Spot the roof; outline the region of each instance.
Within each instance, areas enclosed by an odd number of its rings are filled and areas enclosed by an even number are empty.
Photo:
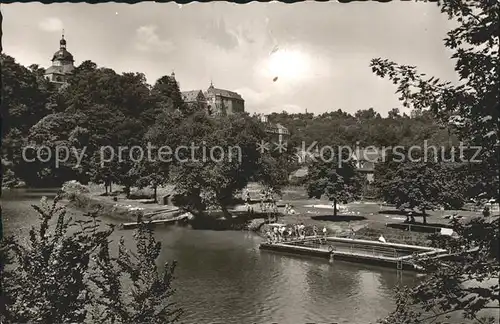
[[[308,175],[308,169],[307,167],[303,167],[293,172],[291,176],[293,177],[297,177],[298,178],[303,177]]]
[[[289,134],[289,132],[287,128],[282,125],[278,123],[278,124],[267,123],[266,128],[266,132],[272,133],[283,134]]]
[[[58,60],[63,61],[69,61],[74,62],[74,60],[72,54],[67,51],[66,49],[62,48],[55,52],[53,56],[52,61]]]
[[[185,91],[181,92],[183,99],[186,102],[197,102],[200,94],[203,96],[203,92],[200,90],[194,90],[190,91]]]
[[[74,66],[72,65],[66,64],[68,65],[56,66],[52,66],[46,69],[45,74],[62,74],[60,75],[70,74],[73,72],[74,68]]]
[[[215,88],[212,86],[208,88],[207,93],[209,93],[223,97],[227,98],[243,100],[243,98],[237,93],[232,91],[221,89]]]
[[[282,125],[278,123],[277,125],[276,123],[276,128],[277,128],[284,131],[288,133],[288,129]]]

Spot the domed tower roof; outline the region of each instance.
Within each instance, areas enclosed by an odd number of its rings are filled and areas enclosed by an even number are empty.
[[[52,60],[52,62],[57,61],[64,61],[73,63],[74,59],[72,54],[66,50],[66,41],[64,38],[64,32],[60,41],[60,49],[56,52],[54,54]]]

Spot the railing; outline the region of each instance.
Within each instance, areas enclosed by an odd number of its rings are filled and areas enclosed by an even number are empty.
[[[429,248],[414,246],[416,247],[396,244],[373,242],[367,241],[363,242],[345,239],[311,236],[300,239],[277,242],[275,243],[291,246],[296,246],[300,250],[307,250],[309,249],[324,253],[329,256],[331,261],[340,256],[343,258],[347,257],[359,260],[366,260],[370,259],[375,262],[382,262],[386,264],[393,264],[398,271],[403,269],[409,266],[412,270],[426,271],[412,260],[417,256],[426,257],[439,257],[446,250]]]
[[[354,253],[362,253],[368,255],[377,255],[386,257],[397,258],[410,256],[415,253],[422,254],[432,253],[437,250],[429,247],[415,246],[403,244],[389,243],[384,243],[375,241],[343,238],[334,238],[322,236],[309,236],[299,239],[286,239],[274,242],[295,246],[300,246],[323,249],[332,249],[335,251],[340,251]]]
[[[353,243],[329,242],[324,238],[308,238],[310,239],[292,241],[288,241],[279,242],[296,246],[301,246],[322,249],[320,248],[328,249],[331,253],[336,251],[363,254],[373,256],[377,256],[395,258],[399,258],[402,256],[412,255],[416,251],[409,249],[399,249],[388,246],[387,247],[377,246],[369,246],[358,243]]]

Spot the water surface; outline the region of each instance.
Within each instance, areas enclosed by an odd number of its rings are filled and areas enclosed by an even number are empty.
[[[185,311],[182,323],[190,324],[219,323],[223,324],[284,323],[338,323],[361,324],[373,323],[394,308],[393,289],[398,283],[413,284],[417,279],[414,273],[399,273],[394,269],[341,262],[330,263],[326,260],[273,253],[257,249],[261,238],[249,232],[192,230],[188,228],[171,227],[167,228],[157,228],[155,232],[163,247],[159,262],[177,260],[175,287],[177,291],[174,298]],[[3,191],[2,201],[4,232],[22,236],[37,220],[37,215],[29,205],[38,203],[42,195],[53,197],[56,191],[32,190]],[[116,231],[112,236],[116,242],[121,235],[125,237],[127,244],[132,244],[132,231]],[[82,217],[82,212],[70,209],[69,214],[76,218]],[[104,219],[110,223],[117,223],[116,219]]]

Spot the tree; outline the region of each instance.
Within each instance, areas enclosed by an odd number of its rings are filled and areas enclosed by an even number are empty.
[[[347,155],[334,154],[332,151],[332,155],[323,157],[318,159],[309,166],[309,172],[307,178],[307,190],[309,197],[321,198],[324,194],[329,200],[333,201],[334,209],[334,216],[337,216],[337,206],[338,202],[347,203],[359,197],[361,190],[361,180],[351,159],[347,159]]]
[[[498,145],[500,137],[500,118],[499,93],[500,81],[498,68],[500,64],[498,55],[499,37],[499,3],[491,0],[481,0],[470,2],[459,0],[446,0],[439,3],[442,12],[458,23],[458,27],[448,32],[444,45],[453,52],[452,59],[456,60],[455,69],[462,81],[460,85],[455,85],[418,72],[415,66],[401,65],[379,58],[372,60],[371,64],[373,72],[382,77],[387,77],[397,85],[397,92],[405,107],[412,107],[416,110],[430,110],[437,117],[450,126],[459,137],[468,145],[480,145],[482,149],[480,159],[484,162],[476,177],[490,179],[483,183],[482,190],[489,197],[499,197],[499,178]],[[459,116],[462,123],[450,123],[449,116]]]
[[[284,186],[288,183],[288,170],[290,166],[293,162],[289,159],[284,156],[279,156],[265,155],[263,154],[259,160],[257,169],[255,170],[256,172],[253,178],[262,184],[264,187],[269,188],[273,191],[279,193]]]
[[[23,144],[27,148],[32,148],[25,151],[27,159],[21,158],[17,160],[14,169],[17,174],[30,185],[34,186],[45,185],[60,185],[64,182],[74,179],[84,182],[88,181],[86,173],[86,162],[85,153],[86,139],[88,134],[86,130],[77,126],[77,122],[73,115],[64,113],[49,114],[43,118],[31,128],[27,137]],[[82,165],[78,166],[77,155],[82,157]],[[44,147],[48,149],[39,150],[39,157],[35,151]]]
[[[17,63],[14,58],[2,53],[0,57],[2,69],[1,103],[2,133],[2,162],[5,173],[11,175],[12,185],[14,185],[20,180],[24,180],[21,175],[16,173],[21,169],[18,167],[22,161],[21,152],[29,130],[36,123],[50,112],[47,108],[45,104],[48,99],[54,90],[41,74],[41,70],[36,67],[29,69]]]
[[[376,112],[373,108],[369,108],[368,110],[358,110],[355,114],[355,118],[356,118],[361,121],[366,120],[368,120],[378,118],[378,119],[381,118],[380,114]]]
[[[203,216],[206,208],[210,206],[221,209],[226,218],[232,218],[227,208],[233,201],[233,197],[236,192],[244,188],[257,170],[260,157],[256,144],[264,136],[260,127],[254,120],[247,116],[231,116],[209,117],[203,112],[198,112],[184,120],[178,128],[178,140],[181,145],[199,147],[195,149],[178,151],[174,159],[175,163],[172,169],[172,178],[177,194],[177,201],[187,208],[192,208],[191,212],[196,215]]]
[[[184,116],[178,111],[163,110],[165,111],[159,111],[155,118],[155,122],[148,130],[144,136],[143,143],[143,147],[147,147],[149,154],[148,158],[143,160],[139,165],[139,177],[137,184],[139,188],[150,186],[154,188],[154,199],[157,200],[157,187],[165,183],[170,178],[171,168],[175,161],[173,156],[168,156],[169,151],[164,148],[168,148],[172,150],[181,145],[180,136],[181,129],[179,127],[182,123]]]
[[[27,130],[49,112],[44,105],[51,93],[50,89],[46,89],[42,84],[45,80],[39,78],[39,74],[17,63],[14,58],[2,53],[0,57],[2,68],[2,104],[3,134],[7,134],[11,128],[17,128],[25,135]]]
[[[440,207],[453,208],[461,208],[464,202],[462,187],[456,178],[457,174],[453,171],[458,169],[458,166],[451,166],[445,163],[425,162],[415,162],[407,161],[405,162],[387,162],[376,166],[375,184],[379,191],[380,196],[386,201],[394,205],[399,209],[419,209],[422,213],[423,219],[423,223],[427,224],[427,216],[426,211],[433,210]]]
[[[148,187],[149,186],[153,188],[154,192],[153,196],[154,198],[154,202],[158,202],[157,195],[157,188],[167,182],[169,175],[169,164],[163,162],[156,159],[152,160],[145,159],[139,163],[138,168],[139,177],[136,183],[136,185],[140,188]]]
[[[281,143],[278,142],[274,134],[265,133],[266,124],[258,122],[258,124],[261,128],[260,133],[264,135],[263,142],[270,144],[269,150],[264,149],[261,153],[257,168],[252,180],[258,182],[267,188],[271,189],[273,192],[280,193],[282,188],[289,183],[288,178],[290,173],[294,171],[298,168],[296,152],[296,147],[299,147],[299,144],[289,139],[283,139]],[[259,121],[256,117],[254,120]]]
[[[391,109],[388,113],[388,118],[393,119],[399,118],[401,117],[400,114],[400,110],[398,108],[395,108]]]
[[[152,99],[155,104],[155,108],[163,110],[166,109],[170,111],[174,110],[178,110],[183,113],[187,110],[189,110],[183,99],[180,91],[179,86],[174,76],[163,76],[156,81],[151,90]]]
[[[470,175],[475,186],[471,193],[481,192],[483,197],[500,197],[499,176],[500,139],[499,78],[499,20],[500,5],[498,1],[486,0],[471,1],[453,0],[445,0],[438,3],[442,11],[457,23],[457,27],[448,32],[444,45],[453,52],[452,58],[456,60],[455,69],[462,81],[459,86],[419,73],[415,66],[399,65],[387,60],[375,59],[371,62],[372,70],[381,77],[387,77],[395,83],[405,107],[412,107],[417,110],[431,110],[435,116],[447,123],[450,115],[460,116],[461,122],[450,125],[458,136],[469,145],[480,145],[482,149],[479,158],[484,162],[470,170]],[[408,288],[401,290],[397,297],[397,308],[384,323],[420,323],[428,319],[436,319],[440,316],[462,311],[466,318],[474,319],[479,323],[488,323],[483,319],[479,319],[480,311],[491,307],[499,309],[498,263],[498,219],[492,222],[473,220],[462,227],[456,226],[457,238],[452,238],[447,242],[439,241],[436,246],[448,248],[457,253],[456,257],[446,261],[427,260],[427,268],[432,272],[423,283],[414,288]],[[432,310],[434,314],[430,318],[423,312]],[[496,280],[492,285],[487,279]]]

